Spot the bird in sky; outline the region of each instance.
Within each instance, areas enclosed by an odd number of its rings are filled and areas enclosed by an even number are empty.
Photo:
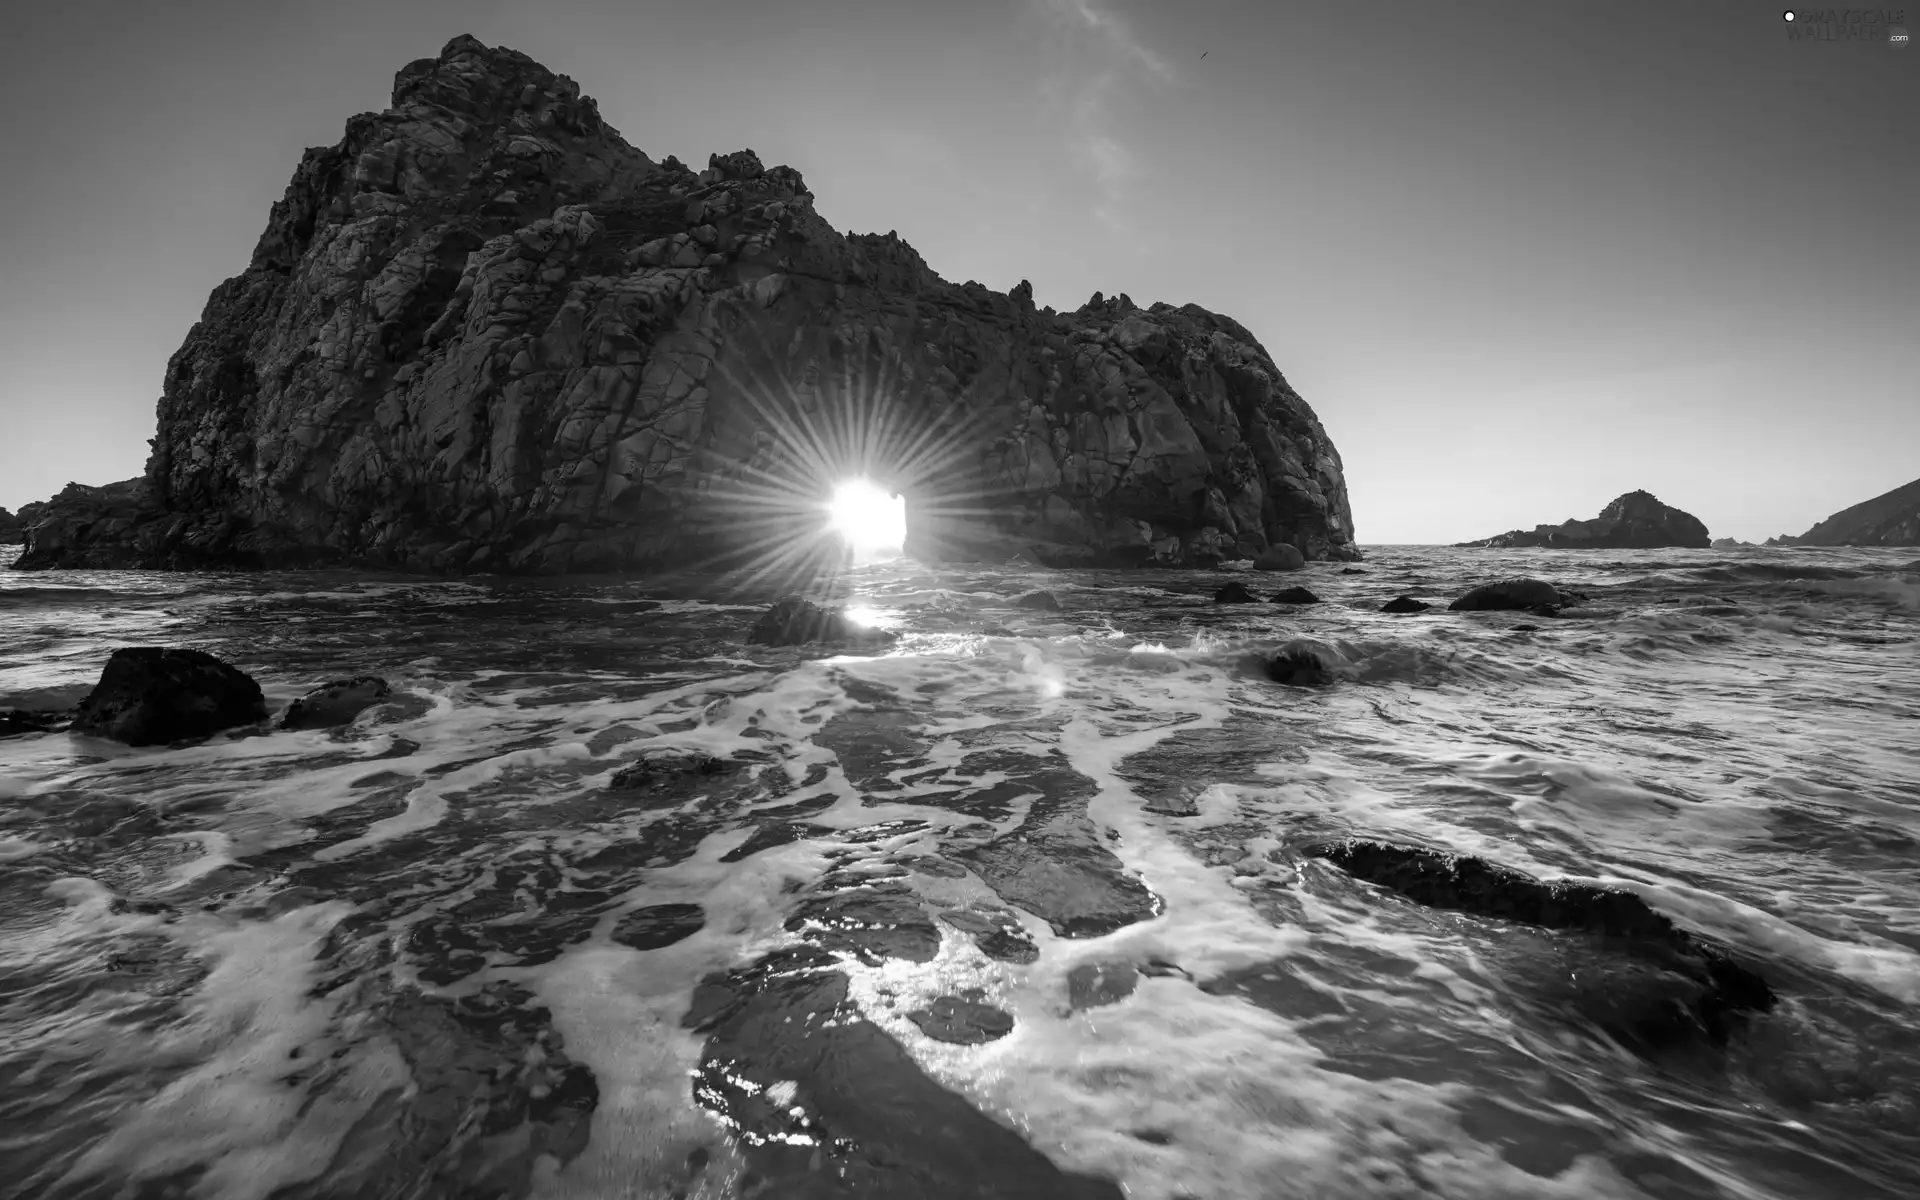
[[[1208,52],[1203,51],[1202,55],[1200,56],[1203,60],[1206,57]]]

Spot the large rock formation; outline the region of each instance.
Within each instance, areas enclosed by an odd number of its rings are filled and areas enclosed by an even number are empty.
[[[907,497],[910,553],[930,560],[1029,556],[1054,565],[1208,561],[1294,544],[1312,558],[1357,558],[1339,456],[1319,422],[1245,327],[1202,309],[1095,297],[1073,314],[1035,308],[1026,282],[1006,293],[943,281],[895,234],[844,236],[819,216],[797,170],[764,167],[750,151],[714,156],[700,173],[629,147],[573,82],[520,55],[463,36],[397,74],[390,110],[352,118],[338,146],[308,150],[244,272],[219,286],[169,366],[145,478],[111,487],[113,513],[64,492],[30,536],[21,566],[266,566],[332,562],[437,570],[593,571],[739,560],[806,542],[834,478],[863,471]]]
[[[1920,479],[1836,513],[1798,537],[1784,535],[1766,541],[1767,546],[1809,545],[1814,546],[1905,546],[1920,545]]]
[[[1569,520],[1557,526],[1541,525],[1530,531],[1517,530],[1486,539],[1455,544],[1462,547],[1511,548],[1623,549],[1677,547],[1706,548],[1712,543],[1706,526],[1693,515],[1664,504],[1646,491],[1633,491],[1614,499],[1594,520]]]
[[[8,545],[21,544],[24,539],[24,525],[19,516],[13,513],[4,507],[0,507],[0,545]]]

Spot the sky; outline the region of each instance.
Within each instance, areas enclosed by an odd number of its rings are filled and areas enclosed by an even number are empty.
[[[65,0],[10,14],[5,183],[0,188],[0,507],[141,472],[165,366],[217,283],[241,270],[304,148],[337,142],[349,115],[387,107],[394,72],[464,31],[571,75],[633,145],[695,165],[742,146],[801,170],[824,218],[845,231],[898,231],[943,277],[1005,289],[1029,279],[1037,304],[1076,309],[1094,292],[1212,308],[1249,328],[1322,421],[1343,456],[1360,544],[1445,543],[1594,514],[1615,495],[1642,488],[1744,541],[1802,531],[1834,512],[1920,477],[1920,51],[1874,40],[1791,39],[1780,0],[1366,0],[1167,0],[548,0],[524,2],[202,0],[191,5]],[[1861,11],[1920,26],[1920,3]]]

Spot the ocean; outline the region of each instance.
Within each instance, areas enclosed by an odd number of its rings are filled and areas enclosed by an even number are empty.
[[[73,705],[118,646],[193,646],[249,672],[276,711],[325,679],[379,674],[394,695],[338,730],[249,730],[173,747],[135,748],[55,731],[0,739],[0,1193],[10,1197],[890,1197],[1891,1199],[1920,1195],[1920,572],[1912,549],[1554,551],[1368,546],[1361,564],[1311,563],[1302,571],[1057,571],[883,563],[860,567],[818,594],[899,637],[872,649],[749,646],[744,634],[771,599],[736,580],[0,571],[0,708]],[[1518,575],[1586,594],[1556,615],[1445,610],[1468,587]],[[1429,871],[1478,870],[1461,895],[1400,885],[1366,865],[1405,853]],[[1238,578],[1259,594],[1304,585],[1320,603],[1215,605],[1214,589]],[[1276,683],[1259,663],[1304,638],[1319,685]],[[1630,916],[1581,927],[1573,896]],[[1403,593],[1436,605],[1406,616],[1378,610]],[[1012,604],[1031,589],[1051,592],[1057,612]]]

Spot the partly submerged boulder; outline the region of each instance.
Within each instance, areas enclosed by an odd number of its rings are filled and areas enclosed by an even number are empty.
[[[1060,611],[1060,605],[1052,593],[1044,590],[1036,590],[1017,596],[1012,602],[1015,606],[1040,611]]]
[[[1426,611],[1433,606],[1413,598],[1403,595],[1391,600],[1382,605],[1379,611],[1392,614],[1408,614]]]
[[[846,235],[820,214],[800,173],[744,152],[712,156],[703,171],[631,147],[573,81],[516,52],[463,36],[398,72],[387,110],[351,117],[339,144],[307,151],[242,272],[219,286],[168,366],[143,479],[66,498],[64,516],[30,535],[22,567],[344,564],[436,571],[583,572],[792,560],[830,551],[815,504],[832,486],[817,464],[865,446],[877,479],[906,500],[907,550],[921,560],[1003,562],[1018,551],[1047,566],[1201,564],[1291,545],[1313,560],[1358,558],[1340,455],[1318,419],[1248,328],[1203,308],[1096,295],[1072,313],[1037,307],[1025,282],[1006,292],[943,279],[897,234]],[[850,445],[819,445],[805,430],[848,430]],[[768,509],[766,496],[794,495],[787,509]]]
[[[1262,659],[1262,668],[1269,679],[1292,686],[1309,687],[1327,686],[1343,675],[1350,678],[1357,673],[1351,662],[1332,647],[1318,641],[1298,640],[1284,645]]]
[[[1659,1050],[1697,1039],[1720,1046],[1749,1014],[1771,1010],[1777,998],[1766,980],[1719,948],[1683,930],[1632,892],[1585,883],[1541,881],[1507,867],[1473,857],[1363,839],[1304,845],[1300,853],[1332,863],[1348,873],[1426,906],[1590,936],[1607,949],[1645,964],[1645,970],[1617,972],[1618,984],[1576,994],[1581,1009],[1620,1040],[1641,1049]]]
[[[1263,571],[1289,571],[1301,569],[1305,564],[1306,559],[1299,549],[1290,544],[1280,543],[1272,546],[1254,558],[1252,562],[1252,569]]]
[[[293,702],[282,717],[279,727],[290,730],[305,730],[331,728],[349,724],[363,711],[390,696],[393,692],[386,680],[372,675],[325,682]]]
[[[758,619],[747,635],[748,645],[791,646],[817,642],[832,643],[853,643],[863,646],[885,645],[895,640],[895,635],[883,630],[859,625],[847,619],[841,610],[823,608],[800,597],[787,597],[778,601]]]
[[[1235,581],[1227,584],[1217,590],[1213,598],[1214,604],[1233,604],[1256,603],[1260,600],[1242,583]]]
[[[267,716],[263,693],[249,675],[205,652],[181,648],[141,647],[113,651],[93,692],[78,705],[70,732],[108,738],[138,747],[206,736],[231,727],[263,721]]]
[[[1318,603],[1321,598],[1307,588],[1298,586],[1285,589],[1272,596],[1272,602],[1288,604],[1309,604]]]
[[[1708,548],[1712,542],[1706,525],[1690,514],[1662,503],[1644,490],[1624,494],[1607,505],[1595,520],[1569,520],[1557,526],[1541,525],[1530,531],[1517,530],[1486,539],[1456,544],[1463,547],[1506,548],[1608,549],[1660,548],[1667,547]]]
[[[1544,581],[1528,578],[1514,578],[1476,587],[1456,599],[1448,606],[1451,611],[1491,611],[1504,610],[1551,611],[1569,602],[1569,598],[1555,586]]]

